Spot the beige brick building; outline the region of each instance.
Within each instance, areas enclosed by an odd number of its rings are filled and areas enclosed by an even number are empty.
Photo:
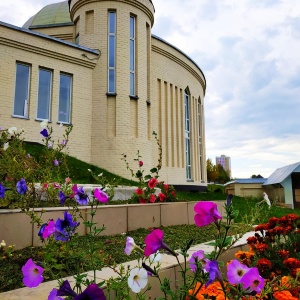
[[[206,84],[204,74],[194,61],[180,50],[158,37],[150,34],[154,21],[154,6],[151,0],[72,0],[48,5],[27,21],[22,28],[0,22],[0,71],[1,77],[0,126],[5,128],[13,126],[25,129],[25,138],[30,141],[41,142],[40,128],[39,123],[47,118],[54,128],[55,136],[60,137],[59,123],[73,124],[74,128],[69,143],[69,151],[71,155],[120,175],[129,178],[130,174],[121,160],[122,153],[127,153],[128,160],[134,159],[139,149],[146,171],[157,164],[158,152],[156,142],[152,135],[153,131],[157,132],[163,151],[163,165],[160,178],[171,184],[179,185],[206,186],[206,168],[204,124],[204,99]]]

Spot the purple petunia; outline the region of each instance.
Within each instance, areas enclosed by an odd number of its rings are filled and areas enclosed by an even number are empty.
[[[66,200],[66,199],[70,198],[69,197],[65,195],[61,190],[59,193],[60,204],[63,205],[64,205],[64,204]]]
[[[219,269],[218,262],[217,260],[211,260],[208,265],[209,279],[205,285],[206,287],[216,280],[221,281],[223,280]]]
[[[195,273],[197,269],[198,263],[201,263],[202,269],[205,269],[203,270],[208,271],[208,268],[210,260],[209,261],[206,257],[205,259],[204,251],[203,250],[199,250],[195,252],[194,252],[191,257],[189,261],[191,270]]]
[[[42,274],[44,270],[42,267],[38,266],[33,262],[31,258],[30,258],[22,268],[23,277],[23,281],[24,285],[30,288],[32,288],[36,287],[42,282],[44,278],[42,275]]]
[[[73,216],[66,211],[64,213],[64,218],[63,220],[59,218],[57,220],[55,224],[55,239],[57,240],[64,241],[68,241],[70,238],[74,233],[76,228],[78,227],[80,223],[78,222],[74,222],[72,218],[72,217]]]
[[[87,205],[88,203],[88,196],[84,191],[83,187],[78,188],[76,183],[72,188],[72,190],[73,190],[76,202],[81,205]]]
[[[253,267],[254,268],[250,268],[246,274],[241,278],[241,281],[240,281],[243,286],[244,290],[245,289],[249,288],[251,291],[259,292],[258,293],[264,288],[264,280],[259,274],[259,272],[257,268]]]
[[[26,186],[26,182],[24,178],[21,178],[20,181],[17,182],[16,187],[18,193],[21,194],[21,195],[26,193],[28,189],[27,184]]]
[[[5,196],[5,188],[0,182],[0,198],[4,198]]]
[[[49,136],[49,134],[46,128],[44,128],[40,133],[44,138],[48,138]]]

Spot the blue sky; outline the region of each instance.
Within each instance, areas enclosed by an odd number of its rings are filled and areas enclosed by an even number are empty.
[[[200,67],[206,76],[207,86],[205,101],[206,156],[214,161],[216,156],[223,154],[231,157],[232,177],[245,178],[257,173],[267,178],[277,168],[300,161],[300,0],[153,0],[156,11],[155,22],[152,33],[166,40],[188,54]],[[49,0],[16,0],[12,1],[0,1],[0,20],[19,26],[45,5],[61,1]]]

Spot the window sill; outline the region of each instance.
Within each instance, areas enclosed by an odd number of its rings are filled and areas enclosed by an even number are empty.
[[[129,95],[130,99],[134,100],[138,100],[140,98],[137,96]]]
[[[44,119],[40,119],[36,118],[35,121],[41,122],[46,121],[49,123],[53,123],[52,122],[51,120]]]
[[[28,120],[30,120],[29,117],[22,116],[16,115],[11,115],[12,118],[18,118]]]
[[[185,180],[188,182],[194,182],[194,180],[190,179]]]
[[[69,122],[61,122],[57,121],[56,123],[60,125],[62,124],[63,125],[67,125],[68,126],[73,124]]]
[[[107,91],[106,96],[110,97],[114,97],[117,96],[117,93],[108,92]]]

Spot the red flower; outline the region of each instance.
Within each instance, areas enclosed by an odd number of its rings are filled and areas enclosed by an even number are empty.
[[[252,244],[256,244],[257,242],[257,238],[253,236],[251,238],[250,236],[247,240],[247,243],[251,245]]]
[[[143,165],[143,161],[139,161],[139,166],[142,167]]]
[[[277,253],[279,256],[285,259],[288,258],[289,254],[289,251],[285,250],[278,250]]]
[[[156,196],[153,194],[151,194],[150,197],[150,202],[153,203],[156,201]]]
[[[168,190],[169,187],[168,184],[163,184],[164,189],[167,190]]]
[[[148,187],[151,189],[155,188],[158,183],[158,180],[155,178],[151,178],[148,182]]]
[[[266,244],[257,244],[256,247],[256,251],[260,253],[262,253],[266,250],[268,249],[268,245]]]
[[[173,191],[170,193],[175,197],[176,197],[176,193],[177,192]]]
[[[289,269],[295,269],[300,268],[300,260],[299,260],[295,258],[286,258],[288,259],[284,260],[283,264]]]
[[[144,192],[141,188],[137,188],[136,191],[137,196],[138,195],[142,195]]]
[[[141,197],[139,197],[139,201],[141,204],[148,203],[148,200]]]
[[[159,193],[158,196],[160,201],[162,202],[166,200],[166,195],[162,193]]]
[[[272,268],[272,264],[271,261],[265,258],[262,258],[257,261],[257,266],[260,271],[268,270]]]

